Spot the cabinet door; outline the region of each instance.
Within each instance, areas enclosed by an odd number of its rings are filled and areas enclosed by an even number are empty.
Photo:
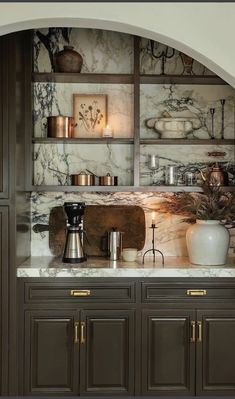
[[[144,310],[142,322],[142,393],[146,395],[185,395],[194,394],[195,384],[194,374],[195,370],[195,343],[191,341],[191,321],[195,321],[195,312],[188,310],[178,310]]]
[[[28,395],[77,395],[78,391],[78,368],[79,344],[75,342],[75,337],[74,324],[78,319],[78,315],[76,311],[60,310],[37,310],[33,311],[26,311],[25,320],[25,394]]]
[[[8,207],[0,206],[0,246],[1,250],[0,255],[0,296],[1,300],[0,311],[0,395],[8,395],[8,335],[9,337],[8,330],[8,271],[9,273],[8,264]]]
[[[6,37],[2,37],[0,40],[0,54],[2,55],[0,65],[0,198],[8,198],[8,100],[8,64],[8,43]]]
[[[134,393],[134,310],[125,310],[121,311],[117,310],[88,310],[81,313],[81,328],[80,343],[81,356],[80,359],[81,380],[80,391],[81,395],[103,395],[107,394],[112,395],[119,394],[128,395]]]
[[[235,396],[235,310],[202,310],[198,312],[197,320],[202,323],[202,337],[201,342],[197,342],[197,395],[231,395]]]

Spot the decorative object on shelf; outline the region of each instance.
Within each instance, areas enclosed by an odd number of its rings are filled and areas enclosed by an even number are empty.
[[[152,183],[150,184],[155,185],[156,183],[156,171],[158,170],[159,166],[159,159],[156,155],[152,154],[149,154],[148,157],[148,161],[147,166],[148,164],[148,169],[150,169],[151,173]]]
[[[102,186],[117,186],[118,184],[118,176],[111,176],[110,173],[108,173],[104,176],[99,176],[99,185]]]
[[[214,130],[214,120],[215,108],[210,108],[209,111],[210,111],[211,119],[211,139],[215,139]]]
[[[74,48],[75,47],[66,45],[63,50],[55,54],[56,71],[58,72],[67,73],[80,73],[83,63],[83,59],[81,55],[81,54],[74,50]]]
[[[168,165],[166,166],[165,167],[165,184],[170,186],[171,185],[177,185],[178,175],[178,167],[175,165]]]
[[[220,101],[221,105],[221,139],[224,140],[224,111],[225,101],[226,101],[225,99],[221,99]]]
[[[182,139],[187,138],[187,134],[191,132],[196,129],[199,129],[201,126],[201,122],[198,118],[194,116],[190,117],[182,116],[174,116],[178,114],[175,112],[173,117],[169,112],[165,111],[162,113],[162,117],[158,118],[150,118],[145,121],[147,127],[153,129],[160,134],[161,139]]]
[[[175,49],[165,46],[165,49],[163,50],[157,55],[158,47],[159,47],[159,43],[152,40],[150,40],[150,44],[151,54],[153,58],[162,60],[161,61],[161,75],[165,75],[165,64],[167,60],[168,59],[172,58],[175,54]]]
[[[211,167],[207,167],[207,169],[203,172],[201,169],[200,171],[203,181],[207,183],[208,185],[213,186],[227,186],[229,185],[229,181],[228,174],[227,172],[223,170],[222,165],[221,167],[217,161],[214,166],[213,164]]]
[[[197,183],[197,178],[195,174],[195,173],[189,171],[185,173],[185,182],[187,186],[195,186]]]
[[[95,185],[95,175],[87,170],[83,171],[82,171],[78,174],[74,174],[70,175],[71,179],[71,184],[77,186],[91,186]]]
[[[194,223],[188,229],[186,233],[186,240],[190,261],[192,264],[209,265],[218,265],[225,264],[229,245],[229,234],[228,230],[225,226],[235,226],[235,193],[224,192],[221,187],[204,184],[203,189],[203,194],[196,194],[186,193],[175,195],[171,201],[162,202],[158,211],[160,212],[176,214],[184,216],[183,222]]]
[[[208,157],[224,157],[228,154],[226,152],[218,151],[211,151],[213,152],[209,152],[207,153]]]
[[[47,133],[48,137],[57,138],[69,138],[73,137],[74,129],[76,125],[73,117],[69,117],[60,115],[58,116],[51,116],[47,118]]]
[[[107,95],[99,94],[73,94],[73,106],[75,123],[77,124],[74,130],[74,137],[87,138],[93,138],[102,137],[103,129],[106,125]]]
[[[156,256],[155,253],[159,253],[161,255],[162,259],[162,264],[164,267],[164,257],[163,253],[159,250],[155,248],[155,231],[156,227],[155,220],[155,212],[152,212],[152,223],[150,229],[152,229],[152,248],[144,252],[142,263],[144,264],[144,260],[147,253],[152,252],[153,256],[153,260],[154,264],[156,260]]]
[[[180,51],[180,55],[182,62],[183,66],[183,70],[182,75],[194,75],[193,69],[193,65],[194,59],[187,55],[181,52]]]
[[[112,129],[109,125],[105,125],[107,126],[103,128],[102,132],[102,136],[105,138],[111,138],[113,137],[113,133]]]

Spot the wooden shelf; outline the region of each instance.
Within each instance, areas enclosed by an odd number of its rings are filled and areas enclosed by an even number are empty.
[[[79,73],[33,73],[33,82],[44,82],[67,83],[98,83],[121,84],[132,84],[134,81],[134,76],[131,74],[107,74]]]
[[[140,139],[140,144],[153,145],[153,144],[160,145],[233,145],[235,144],[235,140],[233,139],[223,139],[225,140],[219,139]]]
[[[40,186],[31,186],[27,191],[46,192],[203,192],[202,188],[197,186],[55,186],[48,186],[42,185]],[[223,187],[224,191],[231,192],[235,192],[235,186],[227,186]]]
[[[147,75],[140,75],[140,83],[143,84],[185,84],[192,85],[190,84],[205,85],[227,85],[227,83],[219,77],[215,75],[197,75],[162,75],[149,75],[145,74]]]
[[[33,138],[32,141],[33,143],[52,144],[56,144],[60,143],[67,144],[133,144],[135,139],[131,138],[99,138],[95,139],[91,138],[55,138],[41,137],[39,138]]]
[[[134,74],[123,74],[79,73],[54,73],[34,72],[33,75],[33,82],[44,82],[67,83],[96,83],[119,84],[134,84]],[[139,75],[140,84],[183,84],[214,85],[227,85],[227,83],[217,76],[211,75],[192,75],[149,75]]]

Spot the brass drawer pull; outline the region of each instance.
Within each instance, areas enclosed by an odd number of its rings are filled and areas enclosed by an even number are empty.
[[[190,342],[193,343],[196,341],[196,323],[195,321],[191,321],[191,335]]]
[[[90,290],[71,290],[70,293],[71,296],[81,297],[90,296],[90,292],[91,294]]]
[[[77,343],[79,343],[78,332],[79,322],[74,322],[74,341],[75,345]]]
[[[202,342],[202,322],[200,321],[197,322],[198,330],[197,342]]]
[[[81,344],[84,344],[85,342],[85,322],[81,322]]]
[[[207,295],[207,291],[203,289],[188,289],[187,291],[187,295],[190,296],[205,296]]]

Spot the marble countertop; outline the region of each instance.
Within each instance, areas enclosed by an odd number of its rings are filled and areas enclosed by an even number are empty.
[[[165,257],[165,262],[164,267],[161,263],[160,257],[154,264],[151,258],[146,260],[144,266],[142,263],[142,257],[135,262],[112,261],[100,258],[91,258],[81,264],[68,264],[62,263],[61,258],[47,257],[30,257],[17,268],[17,276],[22,278],[31,277],[90,277],[94,278],[99,277],[160,277],[235,277],[235,257],[229,259],[225,265],[217,266],[202,266],[190,264],[189,259],[185,257]]]

